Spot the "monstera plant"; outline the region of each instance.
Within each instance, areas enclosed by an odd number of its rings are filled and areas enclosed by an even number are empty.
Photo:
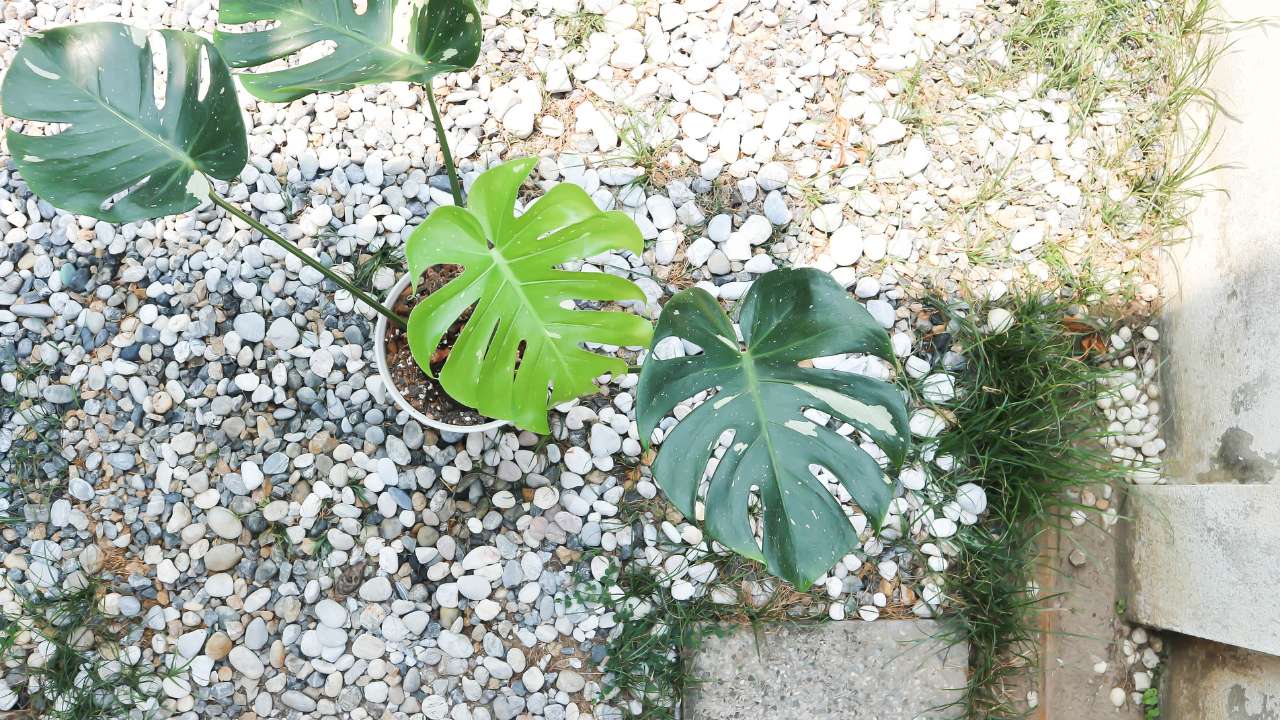
[[[349,0],[222,0],[219,20],[232,29],[216,33],[214,42],[179,30],[149,31],[118,23],[100,22],[62,27],[30,35],[17,53],[0,89],[3,112],[28,124],[6,134],[15,165],[34,192],[64,210],[118,223],[159,218],[213,203],[273,241],[381,315],[380,325],[408,335],[423,378],[434,376],[430,350],[453,325],[466,323],[438,379],[454,401],[524,428],[546,431],[548,406],[593,391],[595,376],[625,370],[625,362],[585,351],[581,342],[644,345],[651,331],[647,322],[627,313],[565,309],[565,301],[644,300],[643,293],[631,282],[604,274],[562,271],[556,266],[609,249],[642,250],[635,223],[620,213],[601,213],[580,188],[558,185],[517,219],[517,193],[534,162],[528,159],[502,165],[478,177],[468,207],[430,85],[438,74],[468,70],[478,59],[483,32],[474,0],[366,0],[363,13]],[[377,300],[218,193],[212,180],[234,181],[247,162],[246,130],[228,65],[249,70],[238,77],[249,93],[267,102],[288,102],[316,92],[337,92],[376,82],[407,81],[424,84],[456,207],[440,209],[412,235],[407,251],[413,281],[432,264],[463,265],[465,273],[404,314]],[[157,98],[153,55],[163,59],[163,95]],[[332,52],[312,58],[307,48],[332,41]],[[34,123],[66,125],[57,132],[40,133]],[[385,381],[395,383],[380,350],[379,365]],[[287,68],[260,70],[262,65],[288,59]]]
[[[39,135],[8,130],[7,139],[15,165],[34,192],[64,210],[116,223],[146,220],[184,212],[213,201],[389,319],[405,322],[375,299],[216,193],[209,179],[235,180],[247,161],[246,130],[229,70],[214,45],[200,36],[176,30],[147,31],[120,23],[96,22],[51,29],[26,38],[0,88],[0,102],[7,116],[29,121],[67,124],[60,133]],[[153,53],[164,59],[166,72],[163,104],[154,95]]]
[[[468,208],[440,207],[412,234],[405,245],[410,277],[417,279],[428,266],[448,264],[462,266],[461,275],[414,306],[408,324],[408,343],[420,366],[428,368],[444,336],[463,312],[474,307],[443,365],[439,380],[451,397],[490,416],[512,419],[520,427],[547,432],[546,403],[555,404],[591,392],[596,375],[627,372],[627,363],[618,358],[589,352],[581,344],[645,345],[653,330],[646,320],[623,312],[566,308],[565,301],[645,301],[644,293],[632,282],[612,275],[559,269],[559,265],[611,250],[643,251],[643,240],[633,220],[619,212],[601,212],[583,189],[573,184],[558,184],[516,218],[513,213],[517,192],[536,161],[526,158],[502,164],[482,174],[471,188]]]
[[[739,306],[740,343],[733,324],[710,293],[696,287],[677,294],[665,305],[654,336],[654,345],[671,336],[696,345],[701,353],[667,359],[650,358],[642,367],[637,396],[638,426],[646,444],[663,418],[680,403],[700,393],[712,393],[667,433],[652,467],[657,482],[683,514],[693,518],[710,462],[725,435],[728,441],[705,486],[705,530],[709,536],[735,552],[766,563],[769,570],[804,590],[859,544],[847,514],[813,469],[822,468],[842,486],[877,527],[887,512],[894,488],[884,469],[858,445],[804,413],[812,409],[846,423],[877,444],[894,467],[901,463],[910,441],[903,395],[887,383],[854,374],[806,366],[805,360],[846,353],[867,353],[891,359],[890,339],[869,313],[827,274],[813,268],[767,272],[755,282]]]

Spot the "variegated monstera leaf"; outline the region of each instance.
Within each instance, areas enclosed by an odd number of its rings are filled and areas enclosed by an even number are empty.
[[[895,487],[878,463],[855,443],[804,415],[806,409],[817,410],[848,423],[877,443],[894,465],[901,463],[909,442],[905,402],[899,390],[883,382],[851,373],[800,366],[804,360],[845,353],[868,353],[891,358],[890,339],[869,313],[827,274],[815,269],[776,270],[759,277],[741,303],[739,319],[743,340],[740,344],[731,321],[711,294],[697,288],[680,292],[667,303],[658,323],[653,344],[674,336],[702,348],[699,354],[662,360],[651,357],[643,366],[636,399],[641,437],[649,441],[657,424],[681,402],[704,391],[714,392],[666,434],[652,469],[656,480],[680,511],[692,519],[709,462],[726,432],[733,436],[711,475],[704,500],[706,534],[737,553],[764,562],[772,573],[804,589],[858,545],[858,537],[844,509],[814,473],[815,466],[830,472],[877,526],[886,514]],[[762,541],[757,540],[752,496],[758,504]]]

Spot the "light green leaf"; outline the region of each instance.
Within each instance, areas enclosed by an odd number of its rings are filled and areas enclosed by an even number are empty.
[[[365,12],[357,13],[352,0],[221,0],[219,22],[232,25],[272,20],[274,28],[239,33],[218,31],[214,39],[233,68],[252,68],[293,55],[324,40],[337,45],[331,54],[285,69],[240,75],[244,87],[256,97],[271,102],[288,102],[315,92],[341,92],[366,84],[407,80],[428,86],[437,74],[466,70],[476,63],[482,37],[479,12],[472,0],[368,0]]]
[[[429,362],[448,330],[467,308],[474,308],[438,376],[448,395],[488,416],[512,421],[520,428],[546,433],[548,407],[595,391],[594,378],[604,373],[626,373],[627,364],[621,359],[593,353],[582,346],[586,342],[626,346],[646,345],[653,329],[647,320],[625,312],[563,308],[565,301],[644,301],[645,295],[632,281],[606,274],[558,269],[566,263],[613,250],[643,251],[643,240],[633,221],[621,212],[601,212],[583,189],[571,184],[556,185],[517,218],[514,213],[518,190],[536,163],[536,158],[522,158],[489,169],[474,182],[466,209],[452,206],[437,208],[406,242],[406,261],[415,282],[428,267],[444,264],[463,265],[463,273],[416,305],[409,318],[408,337],[415,360],[430,373]]]
[[[156,31],[163,40],[163,56],[167,69],[163,107],[157,103],[154,87],[151,34],[123,24],[102,22],[60,27],[30,36],[20,48],[0,90],[5,114],[15,118],[70,126],[56,135],[39,136],[7,131],[7,143],[15,164],[34,192],[64,210],[118,223],[161,217],[190,210],[206,200],[209,188],[205,174],[224,180],[235,179],[247,161],[245,129],[230,74],[213,45],[196,35],[173,30]],[[129,194],[108,202],[126,189]]]
[[[638,428],[646,444],[661,420],[681,402],[706,390],[715,392],[667,433],[653,466],[654,477],[682,514],[694,518],[701,480],[724,432],[733,431],[732,439],[711,476],[704,500],[707,535],[739,554],[765,562],[771,572],[803,590],[858,545],[858,537],[841,506],[810,469],[813,464],[828,470],[877,527],[887,512],[894,490],[881,467],[858,445],[804,416],[805,408],[821,411],[852,425],[878,444],[895,466],[901,463],[909,442],[906,407],[901,393],[886,383],[846,372],[799,367],[800,361],[844,353],[866,353],[892,358],[888,335],[861,306],[827,274],[815,269],[776,270],[758,278],[742,302],[739,318],[746,349],[738,341],[732,323],[712,295],[697,287],[677,294],[663,308],[653,343],[677,336],[701,348],[700,354],[663,360],[650,357],[643,366],[637,393]],[[758,543],[749,502],[757,494],[761,512],[763,544]]]

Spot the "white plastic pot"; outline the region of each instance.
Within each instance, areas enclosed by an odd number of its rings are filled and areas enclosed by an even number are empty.
[[[389,371],[386,354],[386,333],[389,320],[384,316],[379,314],[374,333],[375,358],[378,370],[388,394],[400,408],[421,423],[441,431],[461,434],[482,432],[510,425],[508,421],[496,420],[474,425],[455,425],[431,418],[420,411],[407,401],[396,386]],[[393,307],[412,279],[406,274],[391,289],[385,303],[387,307]]]

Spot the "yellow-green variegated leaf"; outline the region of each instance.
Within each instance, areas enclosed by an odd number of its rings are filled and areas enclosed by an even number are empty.
[[[245,166],[247,155],[245,128],[230,74],[213,45],[195,34],[173,30],[147,31],[119,23],[101,22],[61,27],[30,35],[17,53],[0,90],[5,115],[25,120],[68,125],[59,133],[46,136],[7,131],[7,143],[15,164],[34,192],[61,209],[117,223],[155,218],[191,210],[207,200],[209,190],[207,176],[233,180]],[[166,72],[163,104],[156,100],[152,52],[159,49]],[[155,37],[163,39],[162,49],[152,45]]]
[[[333,42],[333,51],[286,68],[240,75],[244,87],[256,97],[271,102],[288,102],[316,92],[341,92],[366,84],[407,81],[428,85],[437,74],[466,70],[476,63],[483,33],[474,0],[367,0],[364,12],[357,12],[354,0],[220,0],[219,21],[230,26],[269,20],[274,26],[264,29],[215,33],[215,40],[230,65],[237,68],[255,68],[296,54],[323,41]]]
[[[803,415],[806,409],[818,410],[848,423],[876,442],[895,466],[900,464],[910,441],[903,395],[891,385],[856,374],[799,366],[803,360],[846,353],[868,353],[891,358],[889,336],[859,304],[827,274],[814,268],[772,271],[758,278],[741,303],[739,318],[744,343],[739,343],[732,323],[712,295],[696,287],[677,294],[663,307],[653,344],[674,336],[702,348],[699,354],[662,360],[650,356],[643,366],[637,393],[637,418],[642,439],[648,441],[661,420],[681,402],[704,391],[714,392],[666,434],[652,468],[657,481],[684,516],[693,517],[708,464],[727,430],[733,435],[711,476],[704,500],[706,534],[737,553],[766,563],[770,571],[804,590],[859,544],[857,535],[841,505],[810,469],[814,465],[829,471],[877,527],[886,514],[895,489],[885,472],[859,445]],[[754,494],[759,502],[762,542],[758,542],[750,502]]]
[[[575,301],[645,301],[644,293],[631,281],[605,273],[562,270],[561,265],[613,250],[643,251],[643,240],[633,220],[619,212],[601,212],[583,189],[568,183],[555,186],[518,217],[514,214],[518,191],[538,159],[524,158],[501,164],[483,173],[472,186],[466,208],[447,206],[436,209],[406,242],[406,262],[415,283],[429,266],[449,264],[463,266],[462,273],[418,303],[411,312],[408,327],[409,345],[418,364],[430,373],[430,360],[451,326],[469,308],[473,308],[438,376],[450,397],[492,418],[508,420],[525,429],[546,433],[548,407],[596,391],[594,380],[598,375],[625,373],[628,365],[623,360],[587,350],[585,343],[627,346],[647,345],[653,330],[648,320],[623,311],[565,308]]]

